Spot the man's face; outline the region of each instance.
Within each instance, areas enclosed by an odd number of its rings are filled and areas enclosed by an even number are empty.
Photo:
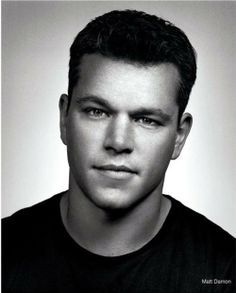
[[[133,206],[155,191],[161,192],[164,176],[170,160],[176,158],[179,154],[181,146],[177,143],[181,136],[178,132],[178,107],[176,103],[176,96],[178,87],[179,77],[177,69],[172,64],[164,64],[146,67],[110,59],[96,54],[82,56],[80,67],[80,79],[74,90],[69,110],[66,114],[66,96],[64,95],[61,108],[61,125],[63,142],[67,145],[69,165],[74,184],[81,190],[84,196],[97,206],[103,209],[125,209]]]

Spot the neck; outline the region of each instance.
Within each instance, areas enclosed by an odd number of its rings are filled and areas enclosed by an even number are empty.
[[[69,190],[61,200],[61,213],[63,222],[66,229],[70,235],[79,245],[96,254],[106,256],[117,256],[133,252],[139,249],[147,243],[158,233],[166,218],[170,209],[171,204],[169,200],[162,196],[162,183],[160,188],[152,192],[148,197],[133,208],[126,212],[118,212],[104,211],[93,204],[83,193],[77,185],[71,184]]]

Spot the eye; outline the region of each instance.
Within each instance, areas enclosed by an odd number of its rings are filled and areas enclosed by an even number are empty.
[[[104,118],[108,116],[108,113],[107,113],[101,109],[97,108],[88,108],[84,110],[86,111],[85,112],[89,115],[88,116],[95,118]]]
[[[135,118],[135,122],[137,122],[146,126],[157,126],[161,124],[159,122],[147,117],[138,117],[140,118]]]

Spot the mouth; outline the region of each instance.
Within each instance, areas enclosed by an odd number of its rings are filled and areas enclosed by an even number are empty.
[[[110,165],[94,166],[95,169],[101,170],[108,171],[123,172],[134,173],[136,174],[137,172],[133,170],[126,166],[122,165],[116,165],[110,164]]]
[[[118,165],[108,164],[110,165],[93,166],[93,168],[99,172],[101,174],[107,177],[109,177],[113,179],[128,179],[137,174],[137,171],[134,170],[124,165]]]

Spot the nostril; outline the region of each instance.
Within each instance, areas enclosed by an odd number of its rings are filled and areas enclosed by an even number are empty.
[[[117,147],[111,146],[105,146],[106,151],[116,154],[130,154],[132,151],[132,149],[128,147],[119,147],[115,146]]]
[[[105,139],[105,141],[104,146],[107,151],[112,151],[112,152],[117,154],[124,153],[128,154],[132,152],[133,146],[133,144],[131,140],[129,139],[124,139],[124,138],[119,136],[114,133],[113,134]]]

